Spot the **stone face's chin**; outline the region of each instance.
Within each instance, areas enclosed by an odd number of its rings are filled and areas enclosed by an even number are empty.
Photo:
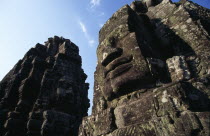
[[[111,85],[113,89],[113,92],[119,94],[123,94],[128,93],[138,88],[141,88],[144,83],[146,84],[146,75],[143,75],[145,74],[138,71],[136,71],[136,67],[134,66],[133,66],[127,71],[126,71],[119,76],[115,77],[116,78],[111,79]]]

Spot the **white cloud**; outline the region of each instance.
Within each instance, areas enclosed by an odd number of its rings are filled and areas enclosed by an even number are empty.
[[[90,46],[93,47],[95,43],[95,41],[94,40],[90,40],[88,41]]]
[[[99,15],[99,17],[104,16],[106,14],[103,12],[102,11]]]
[[[84,24],[80,21],[79,20],[79,24],[81,28],[84,33],[87,33],[87,30]]]
[[[90,1],[91,7],[94,7],[100,5],[101,0],[92,0]]]
[[[78,23],[79,23],[81,29],[85,36],[85,37],[88,41],[89,46],[92,47],[95,45],[95,40],[93,40],[87,31],[85,24],[83,22],[79,21]]]

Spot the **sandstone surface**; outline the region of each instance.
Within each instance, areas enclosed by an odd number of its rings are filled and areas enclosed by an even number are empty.
[[[80,128],[79,136],[210,136],[210,10],[200,6],[190,1],[182,0],[178,3],[174,3],[169,0],[143,0],[141,1],[134,1],[130,6],[126,5],[119,9],[106,23],[99,32],[99,45],[97,50],[98,64],[95,73],[94,96],[92,112],[90,116],[84,118]]]

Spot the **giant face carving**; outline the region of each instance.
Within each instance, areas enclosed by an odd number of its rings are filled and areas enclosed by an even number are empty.
[[[133,33],[129,33],[125,36],[121,38],[115,37],[108,37],[106,42],[102,42],[99,46],[97,50],[98,64],[97,69],[95,75],[95,79],[97,83],[98,87],[96,87],[96,91],[101,91],[101,92],[106,99],[111,99],[117,96],[125,94],[135,90],[138,89],[146,87],[149,83],[153,82],[152,76],[151,76],[149,68],[145,59],[142,54],[139,46],[137,40],[136,35],[133,31]]]

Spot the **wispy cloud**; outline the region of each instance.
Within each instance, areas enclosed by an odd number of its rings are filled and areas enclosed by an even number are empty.
[[[79,20],[79,24],[84,34],[85,32],[87,35],[87,30],[84,24],[80,21]]]
[[[90,3],[92,8],[96,6],[100,5],[101,0],[91,0]]]
[[[90,40],[88,41],[90,46],[93,47],[95,45],[95,41],[94,40]]]
[[[104,16],[106,14],[103,12],[102,11],[99,15],[99,17]]]
[[[90,47],[93,47],[95,44],[95,40],[93,40],[87,31],[86,27],[84,23],[80,21],[78,21],[79,24],[81,29],[85,36],[88,41]]]

